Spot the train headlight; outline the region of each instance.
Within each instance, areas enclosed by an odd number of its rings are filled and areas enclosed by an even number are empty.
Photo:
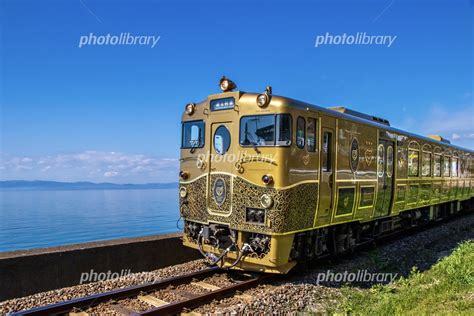
[[[264,209],[252,208],[247,208],[246,211],[246,222],[260,224],[264,224],[265,220],[265,211]]]
[[[185,110],[186,114],[191,115],[194,113],[195,109],[195,104],[193,103],[189,103],[185,106]]]
[[[273,199],[270,195],[266,194],[263,194],[260,200],[262,207],[266,209],[271,207],[273,204]]]
[[[256,210],[252,209],[248,209],[247,212],[247,222],[254,222],[255,220]]]
[[[220,87],[223,92],[227,92],[231,91],[236,88],[236,86],[234,82],[224,76],[223,76],[220,81],[219,84]]]
[[[186,187],[180,187],[179,194],[181,198],[185,198],[187,195],[187,191]]]
[[[260,93],[257,97],[257,105],[262,108],[268,105],[269,101],[269,96],[265,93],[261,94]]]
[[[264,184],[268,185],[272,183],[273,183],[273,177],[270,175],[264,175],[263,177],[262,175],[262,180],[264,183]]]
[[[179,174],[180,178],[184,180],[188,179],[189,177],[189,173],[184,171],[180,171]]]

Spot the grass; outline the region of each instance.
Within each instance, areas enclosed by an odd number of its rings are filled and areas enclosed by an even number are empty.
[[[342,289],[345,299],[342,307],[346,314],[363,315],[426,315],[438,314],[453,315],[474,315],[474,241],[467,241],[462,243],[448,256],[439,261],[428,270],[422,273],[413,268],[408,278],[402,278],[389,285],[378,285],[368,289],[360,289],[348,287]]]

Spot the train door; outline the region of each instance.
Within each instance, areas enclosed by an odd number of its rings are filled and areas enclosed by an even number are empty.
[[[378,182],[377,199],[375,209],[375,216],[378,217],[388,215],[390,214],[390,209],[392,202],[393,193],[394,171],[394,142],[384,139],[379,139],[379,144],[377,150],[377,174]]]
[[[321,123],[321,135],[320,166],[319,203],[317,215],[318,225],[326,221],[326,216],[328,223],[332,208],[333,210],[334,197],[335,167],[336,169],[335,160],[335,155],[336,151],[335,144],[335,118],[327,117],[323,117]]]
[[[229,214],[231,210],[231,197],[232,180],[230,173],[232,170],[232,163],[228,158],[227,160],[228,155],[234,152],[235,144],[237,140],[232,140],[231,137],[233,131],[231,122],[220,122],[211,124],[210,147],[211,148],[208,159],[210,175],[208,181],[208,195],[207,204],[209,213],[224,214]]]

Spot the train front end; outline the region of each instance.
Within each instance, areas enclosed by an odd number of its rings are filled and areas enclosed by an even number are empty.
[[[270,86],[261,94],[232,91],[235,86],[229,79],[223,78],[220,83],[222,93],[211,95],[204,101],[186,105],[182,120],[182,136],[180,166],[180,184],[179,188],[181,216],[184,220],[184,245],[199,250],[209,263],[225,268],[274,273],[287,273],[295,264],[290,258],[294,235],[289,232],[295,224],[295,218],[288,212],[294,202],[307,199],[303,187],[285,188],[288,183],[286,157],[290,154],[292,139],[292,122],[288,107],[283,98],[272,96]]]

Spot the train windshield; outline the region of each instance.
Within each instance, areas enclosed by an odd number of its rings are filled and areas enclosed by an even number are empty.
[[[205,126],[203,121],[192,121],[190,122],[184,122],[182,132],[182,148],[200,148],[204,146],[204,134]]]
[[[289,146],[291,143],[291,116],[287,114],[273,115],[259,115],[242,117],[240,123],[240,144],[243,146]]]

